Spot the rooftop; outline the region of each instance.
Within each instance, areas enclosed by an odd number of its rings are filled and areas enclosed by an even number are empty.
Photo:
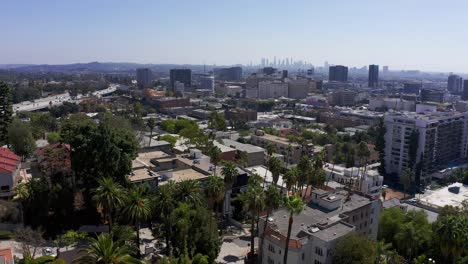
[[[301,214],[295,216],[292,228],[291,238],[298,239],[304,236],[304,232],[312,233],[309,231],[314,228],[318,228],[323,233],[328,232],[329,234],[319,234],[323,237],[330,237],[331,234],[339,232],[347,232],[346,230],[352,231],[353,227],[348,228],[341,226],[336,226],[342,219],[346,218],[345,214],[356,209],[367,205],[371,203],[370,199],[357,194],[350,195],[350,200],[346,201],[347,196],[345,191],[332,193],[327,197],[342,200],[342,206],[335,210],[329,211],[312,202],[308,203]],[[271,214],[273,221],[269,223],[274,225],[271,227],[283,235],[287,234],[289,214],[285,209],[280,209]],[[315,235],[317,232],[311,232]]]
[[[447,205],[456,207],[460,207],[462,202],[468,199],[468,185],[464,185],[457,182],[445,187],[435,190],[428,190],[425,194],[421,196],[420,201],[425,204],[435,207],[443,207]]]
[[[227,139],[222,139],[223,144],[236,149],[242,152],[252,153],[261,152],[265,152],[265,149],[262,148],[254,145],[241,143],[233,140]]]
[[[166,182],[171,180],[176,182],[180,182],[186,180],[198,180],[207,178],[208,176],[190,168],[190,169],[175,170],[171,170],[157,173],[161,178],[162,180],[161,184],[163,184]]]

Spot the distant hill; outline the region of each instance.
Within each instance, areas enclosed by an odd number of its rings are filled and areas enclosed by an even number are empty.
[[[122,62],[124,63],[106,62],[91,62],[89,63],[81,63],[57,65],[50,65],[46,64],[38,65],[22,65],[6,64],[0,65],[0,69],[11,69],[18,72],[33,72],[31,73],[40,72],[98,72],[102,73],[123,72],[135,72],[136,69],[144,67],[149,68],[156,72],[167,72],[171,69],[176,68],[188,68],[200,72],[204,71],[204,65],[188,65],[166,64],[146,64],[130,63]],[[206,65],[206,71],[212,70],[213,66]]]

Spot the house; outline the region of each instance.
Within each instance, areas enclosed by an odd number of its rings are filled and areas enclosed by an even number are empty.
[[[6,148],[0,148],[0,198],[6,198],[14,196],[15,194],[13,190],[16,185],[20,180],[20,176],[21,158],[15,154],[10,150]]]

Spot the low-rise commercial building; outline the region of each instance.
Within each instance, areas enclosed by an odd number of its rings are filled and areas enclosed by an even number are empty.
[[[240,152],[242,152],[246,153],[247,159],[247,167],[262,165],[265,163],[265,149],[254,145],[241,143],[233,140],[227,139],[223,139],[221,140],[224,145],[228,146],[237,150],[237,155],[240,156]]]

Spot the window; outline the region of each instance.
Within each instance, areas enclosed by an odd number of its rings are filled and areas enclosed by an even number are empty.
[[[268,246],[268,250],[273,253],[275,253],[275,247],[273,245],[269,244]]]
[[[322,264],[320,261],[316,260],[314,260],[314,264]]]
[[[306,259],[305,258],[305,254],[303,252],[302,254],[302,260]]]
[[[10,190],[10,189],[9,185],[4,185],[0,187],[1,192],[2,191],[6,191]]]
[[[315,248],[315,253],[320,256],[323,256],[323,252],[322,248],[318,247]]]

